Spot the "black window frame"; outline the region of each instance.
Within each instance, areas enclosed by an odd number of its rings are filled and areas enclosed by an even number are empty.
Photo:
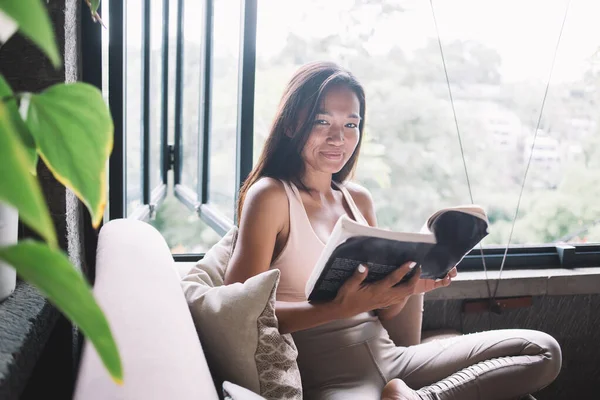
[[[224,235],[238,221],[235,209],[233,222],[209,204],[209,186],[211,114],[212,62],[214,0],[204,0],[205,16],[203,35],[201,89],[199,106],[198,175],[198,184],[196,188],[190,188],[181,184],[182,62],[182,21],[184,0],[177,0],[177,33],[175,93],[175,143],[167,144],[168,84],[168,50],[169,10],[168,0],[163,0],[163,58],[162,160],[161,167],[162,185],[150,193],[147,182],[143,187],[143,204],[131,217],[147,219],[166,196],[167,170],[174,168],[174,195],[220,235]],[[485,268],[490,271],[499,270],[506,252],[503,270],[596,267],[600,265],[600,243],[587,244],[547,244],[536,246],[511,245],[508,249],[499,245],[473,249],[459,264],[459,271],[481,271]],[[109,219],[123,218],[126,207],[125,199],[126,177],[124,167],[126,163],[124,128],[124,108],[123,95],[126,82],[123,74],[124,26],[122,3],[117,0],[106,0],[110,3],[109,102],[115,127],[114,148],[110,158],[109,177],[110,194],[109,199]],[[256,55],[257,0],[240,0],[242,6],[238,93],[238,117],[236,135],[236,161],[235,196],[236,204],[239,189],[251,170],[253,162],[254,98]],[[87,26],[83,41],[83,52],[99,52],[87,46],[99,44],[100,28]],[[101,70],[89,64],[84,64],[83,80],[97,85]],[[203,257],[202,253],[172,255],[176,261],[195,261]],[[148,146],[144,146],[144,183],[148,178]],[[150,12],[145,9],[143,27],[145,40],[150,37],[146,29],[150,20]],[[149,91],[145,88],[143,118],[147,118]],[[149,62],[145,47],[143,65],[147,67]],[[144,67],[144,83],[148,82],[148,73]],[[145,7],[149,8],[149,0],[144,0]],[[144,128],[144,135],[148,137],[148,129]]]
[[[212,66],[214,23],[214,0],[204,0],[204,33],[202,51],[201,97],[199,104],[199,129],[198,152],[199,156],[198,169],[198,184],[196,188],[190,188],[181,184],[182,155],[181,134],[182,118],[182,64],[183,52],[181,28],[182,28],[183,0],[178,0],[178,33],[176,87],[175,110],[176,114],[174,151],[175,155],[175,196],[189,208],[195,211],[199,217],[220,235],[224,235],[237,221],[237,214],[234,209],[234,221],[228,218],[210,204],[210,150],[211,120]],[[255,76],[257,0],[240,0],[242,9],[241,17],[239,70],[238,71],[238,101],[236,137],[236,168],[235,185],[232,189],[235,194],[234,204],[237,203],[239,190],[252,168],[253,156],[254,88]]]
[[[162,100],[160,136],[162,150],[160,155],[161,183],[155,187],[150,186],[150,124],[149,120],[150,108],[150,42],[151,0],[143,0],[142,5],[142,61],[142,104],[141,189],[141,203],[127,216],[127,176],[125,167],[127,164],[125,112],[125,90],[126,86],[125,63],[125,33],[126,27],[125,10],[126,4],[117,0],[107,0],[109,4],[108,11],[109,15],[108,82],[108,101],[114,125],[114,136],[113,149],[109,161],[109,195],[108,210],[109,220],[120,218],[131,218],[145,220],[150,219],[167,195],[167,175],[165,158],[169,157],[165,150],[168,130],[167,123],[167,111],[164,107],[167,103],[168,75],[168,0],[162,1],[163,13],[162,46],[161,62],[162,66],[161,92]],[[88,28],[82,40],[82,51],[99,53],[101,45],[101,26],[97,24]],[[92,74],[83,74],[83,80],[95,84],[102,82],[101,69]],[[102,64],[100,55],[98,64]]]

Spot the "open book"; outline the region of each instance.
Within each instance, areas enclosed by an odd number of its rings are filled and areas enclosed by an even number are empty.
[[[409,260],[421,266],[421,279],[443,279],[451,269],[463,259],[465,255],[487,235],[489,223],[486,213],[480,206],[471,206],[460,206],[442,209],[431,215],[419,233],[397,232],[356,223],[345,215],[339,219],[306,285],[305,292],[309,301],[326,301],[335,298],[340,287],[356,270],[361,263],[367,265],[369,270],[365,283],[373,282],[383,278]],[[401,281],[409,280],[417,268],[413,268]]]

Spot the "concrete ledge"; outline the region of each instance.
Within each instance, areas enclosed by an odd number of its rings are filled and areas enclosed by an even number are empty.
[[[16,289],[10,297],[0,304],[0,399],[6,400],[13,399],[18,399],[25,387],[59,316],[58,311],[41,295],[37,289],[25,282],[18,281]]]
[[[498,271],[488,271],[487,276],[483,271],[459,273],[450,286],[430,292],[425,296],[425,300],[473,299],[489,297],[488,284],[492,294],[498,284],[496,297],[532,296],[549,295],[562,295],[595,294],[600,293],[600,267],[592,268],[566,269],[539,269],[505,270],[500,275]]]

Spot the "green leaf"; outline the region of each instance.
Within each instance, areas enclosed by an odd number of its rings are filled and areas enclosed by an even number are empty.
[[[98,227],[102,219],[107,198],[107,181],[106,166],[113,144],[113,125],[110,113],[99,90],[91,85],[83,83],[59,84],[51,87],[40,94],[31,96],[29,110],[26,121],[27,125],[37,144],[39,154],[58,181],[74,192],[88,208],[91,214],[93,226]]]
[[[91,0],[90,4],[90,8],[92,12],[97,12],[98,8],[99,8],[100,0]]]
[[[57,246],[57,240],[53,224],[48,211],[41,189],[37,180],[29,171],[30,165],[26,151],[17,134],[6,106],[2,101],[0,104],[0,200],[9,204],[18,209],[20,219],[41,236],[53,246]]]
[[[123,374],[119,352],[104,314],[95,299],[88,283],[83,277],[73,266],[65,255],[58,250],[50,248],[43,243],[30,240],[25,240],[16,245],[8,247],[0,247],[0,258],[16,269],[17,273],[25,280],[37,287],[65,316],[81,329],[85,336],[89,339],[96,349],[105,366],[115,381],[122,382]]]
[[[35,175],[36,174],[37,156],[37,151],[34,140],[27,128],[19,112],[16,99],[12,90],[8,84],[4,79],[2,75],[0,75],[0,97],[5,104],[7,111],[12,123],[22,142],[26,151],[29,162],[30,172]]]
[[[90,11],[91,17],[94,22],[99,22],[106,30],[106,26],[97,12],[100,4],[100,0],[85,0],[90,9]]]
[[[62,63],[52,27],[51,21],[44,3],[40,0],[0,0],[0,10],[15,21],[19,27],[20,32],[32,41],[48,56],[55,68],[60,67]]]

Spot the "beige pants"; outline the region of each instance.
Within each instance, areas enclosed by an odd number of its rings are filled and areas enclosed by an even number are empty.
[[[561,352],[558,343],[550,336],[541,332],[529,330],[500,330],[471,334],[405,347],[396,346],[375,315],[367,312],[352,319],[337,321],[308,330],[297,332],[293,336],[299,351],[298,362],[302,377],[305,400],[331,399],[350,400],[354,399],[373,400],[380,399],[383,386],[393,378],[400,378],[424,399],[503,400],[511,399],[535,392],[551,383],[559,373],[561,365]]]

